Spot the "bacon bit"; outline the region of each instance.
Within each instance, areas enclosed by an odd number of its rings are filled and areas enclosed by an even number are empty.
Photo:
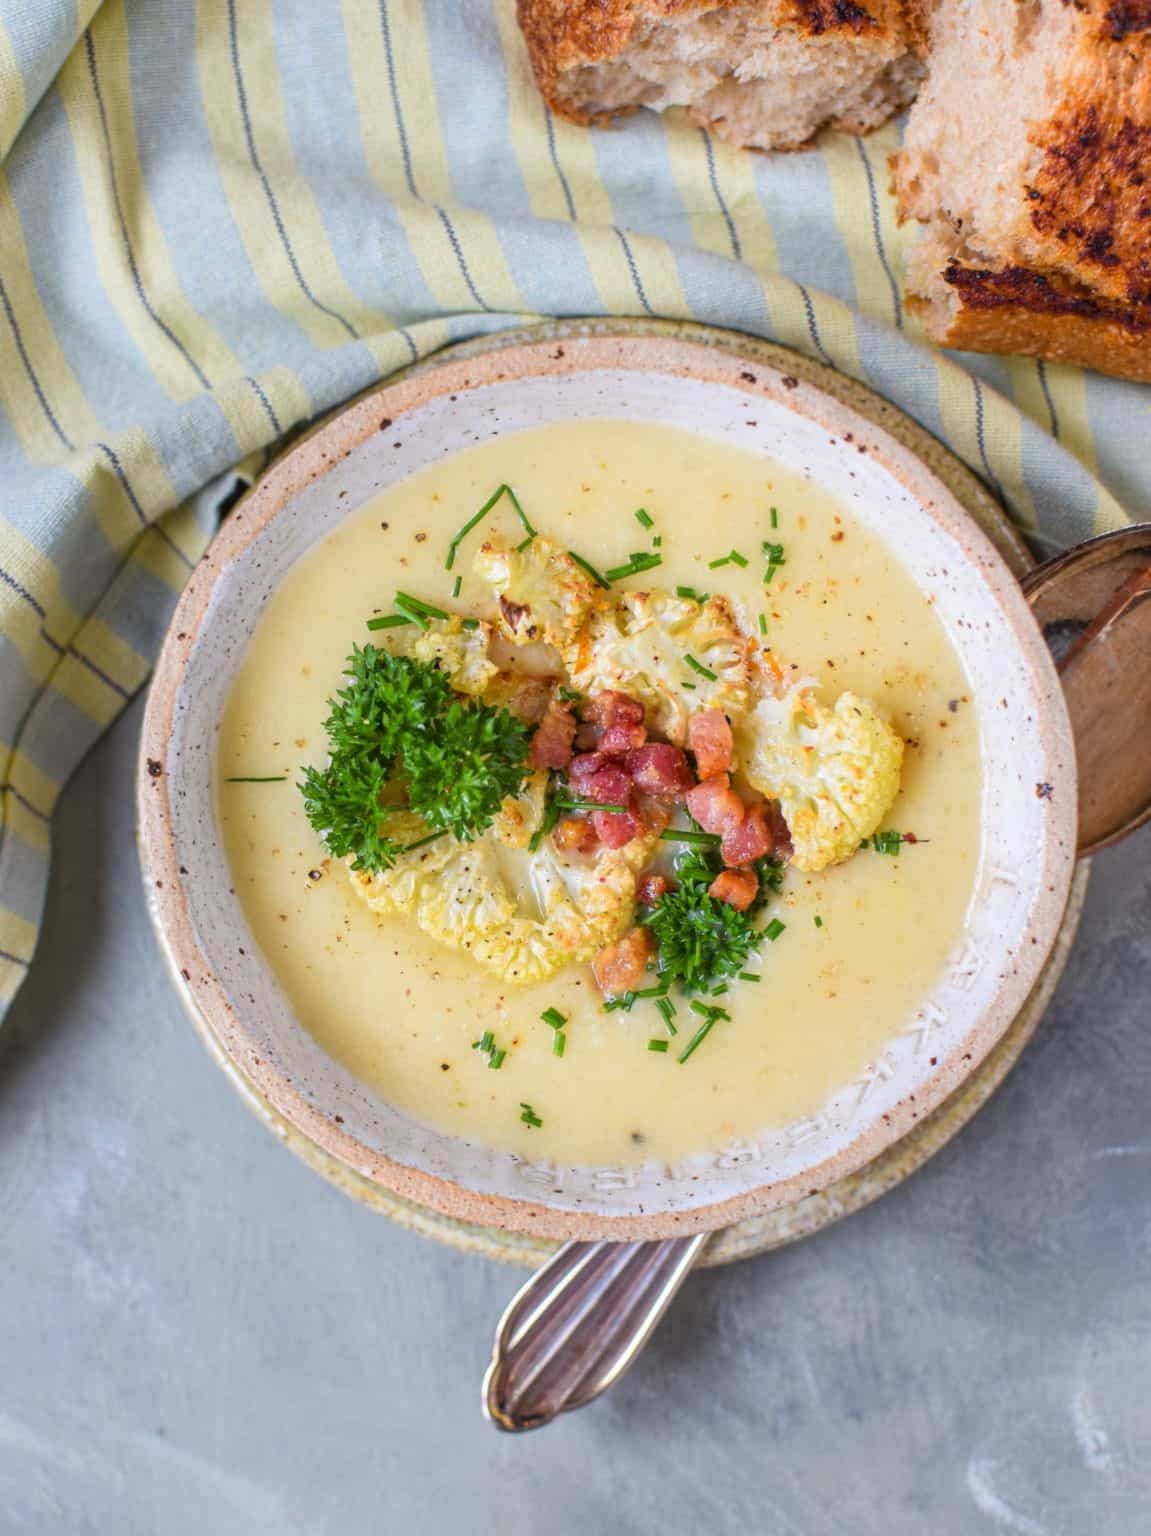
[[[778,801],[769,801],[767,805],[768,825],[772,842],[772,849],[776,857],[785,861],[791,858],[793,847],[790,831],[783,814],[781,806]]]
[[[575,742],[579,752],[590,752],[595,750],[601,734],[599,728],[590,722],[581,722],[577,727]]]
[[[628,753],[625,760],[625,767],[639,789],[647,794],[668,798],[678,798],[695,787],[695,777],[682,749],[663,743],[647,743]]]
[[[507,706],[510,713],[526,724],[540,723],[546,713],[551,701],[551,684],[548,680],[533,678],[525,678],[516,688]]]
[[[616,722],[602,730],[598,744],[598,750],[605,754],[617,756],[642,747],[647,739],[646,727],[642,724],[637,724]]]
[[[592,966],[598,986],[605,997],[613,997],[637,988],[640,984],[648,964],[654,953],[654,941],[646,928],[636,926],[619,941],[602,949],[593,959]]]
[[[582,795],[603,805],[617,805],[632,808],[633,783],[623,767],[607,761],[604,766],[589,776],[580,776],[579,790]]]
[[[672,887],[672,882],[665,876],[658,874],[648,874],[640,880],[637,890],[637,904],[647,907],[654,907]]]
[[[709,895],[716,900],[727,904],[739,911],[745,911],[752,903],[758,894],[759,882],[755,872],[749,869],[726,869],[718,875],[709,887]]]
[[[607,847],[615,849],[624,846],[645,831],[644,823],[636,811],[630,808],[623,813],[611,812],[599,810],[592,812],[590,819],[598,839]]]
[[[643,724],[645,716],[644,705],[622,692],[608,689],[587,700],[583,708],[582,718],[605,729],[617,724]]]
[[[604,755],[597,752],[590,752],[577,755],[571,761],[568,768],[569,777],[573,782],[577,780],[585,780],[596,773],[607,764],[608,760]]]
[[[756,805],[747,810],[742,821],[724,832],[721,847],[721,853],[725,864],[729,866],[746,866],[772,851],[772,838],[764,805]]]
[[[731,770],[734,752],[733,732],[723,710],[711,709],[691,716],[687,723],[688,745],[695,756],[699,777],[704,779]]]
[[[576,721],[569,705],[551,702],[531,741],[529,755],[532,766],[538,769],[565,769],[572,759],[572,747],[576,726]]]
[[[598,841],[596,831],[590,820],[582,817],[574,816],[567,816],[560,819],[553,833],[553,840],[559,850],[566,853],[590,853],[596,848]]]
[[[696,822],[707,832],[722,835],[740,826],[747,811],[739,797],[730,787],[728,774],[720,774],[698,785],[687,794],[687,809]]]

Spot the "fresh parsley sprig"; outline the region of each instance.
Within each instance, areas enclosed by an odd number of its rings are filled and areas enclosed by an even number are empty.
[[[662,895],[656,905],[641,919],[657,943],[659,976],[667,984],[677,983],[686,994],[709,992],[718,984],[738,977],[748,966],[766,933],[755,922],[771,891],[777,891],[782,880],[782,866],[768,857],[755,865],[761,884],[756,901],[743,912],[711,896],[708,889],[724,865],[714,845],[692,842],[676,863],[676,885]]]
[[[403,810],[421,817],[426,832],[472,840],[490,825],[505,797],[521,793],[527,776],[529,729],[504,709],[458,700],[437,666],[389,653],[370,644],[353,649],[345,675],[350,681],[333,699],[326,725],[330,758],[325,768],[307,767],[299,784],[308,817],[334,857],[352,857],[356,871],[382,872],[408,847],[389,833],[389,817]]]

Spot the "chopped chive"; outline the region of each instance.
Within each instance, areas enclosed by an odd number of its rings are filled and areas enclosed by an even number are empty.
[[[567,1022],[565,1016],[553,1007],[549,1007],[540,1016],[541,1020],[546,1023],[554,1029],[562,1029]]]
[[[738,979],[749,982],[757,983],[761,981],[761,975],[757,973],[741,972],[738,975]]]
[[[724,983],[711,989],[710,994],[712,996],[718,996],[726,994],[729,990],[728,984]]]
[[[260,783],[283,782],[287,780],[288,774],[278,776],[232,776],[225,778],[224,782],[231,783]]]
[[[898,857],[904,837],[900,832],[890,830],[876,833],[871,840],[872,845],[877,852]]]
[[[764,930],[764,936],[771,942],[775,942],[778,938],[785,930],[786,924],[777,918],[773,918],[766,926]]]
[[[704,846],[717,846],[723,841],[720,835],[699,831],[672,829],[665,829],[660,835],[661,840]]]
[[[411,843],[403,845],[400,851],[406,853],[427,845],[446,835],[446,831],[438,831],[429,834]]]
[[[466,630],[474,630],[479,628],[480,621],[475,618],[465,618],[462,622],[462,627]]]
[[[557,690],[559,697],[563,700],[568,702],[577,703],[581,701],[582,695],[577,691],[573,690],[567,686],[561,685]]]
[[[605,804],[591,799],[566,795],[560,792],[555,798],[554,803],[562,809],[573,810],[600,810],[615,813],[625,813],[628,809],[625,805],[613,804]]]
[[[570,558],[594,580],[598,586],[606,590],[610,587],[610,582],[586,560],[575,552],[569,549],[567,552]]]
[[[454,599],[459,597],[462,585],[462,576],[458,573],[454,580],[452,592],[452,598]]]
[[[488,1060],[488,1068],[492,1070],[499,1070],[506,1056],[506,1050],[502,1049],[493,1049],[489,1055]]]
[[[766,616],[760,612],[758,619],[759,630],[762,635],[766,636],[768,632],[768,626]]]
[[[823,928],[823,920],[821,916],[817,914],[814,918],[814,924],[816,928]]]
[[[637,999],[648,999],[664,997],[668,992],[670,983],[665,980],[655,986],[636,990],[634,994]]]
[[[553,1039],[553,1054],[558,1057],[562,1058],[564,1054],[566,1046],[566,1034],[561,1030],[557,1030]]]
[[[731,563],[731,555],[725,555],[709,562],[708,569],[715,569],[723,567]]]
[[[668,1040],[661,1038],[650,1038],[647,1043],[647,1048],[648,1052],[667,1053],[669,1046]]]
[[[706,1018],[710,1017],[714,1011],[712,1007],[703,1003],[696,999],[693,999],[690,1004],[691,1010]]]
[[[478,512],[461,527],[451,541],[445,563],[446,570],[452,569],[459,544],[479,523],[496,504],[504,493],[510,489],[506,484],[501,484],[482,506]]]
[[[650,529],[653,525],[653,520],[644,508],[639,508],[634,512],[634,516],[637,522],[645,529]]]
[[[526,550],[534,541],[537,536],[534,532],[528,536],[516,546],[516,552],[520,553]]]
[[[749,563],[748,558],[738,551],[734,549],[729,553],[729,560],[734,564],[741,568],[746,568]]]
[[[505,484],[502,488],[510,498],[516,513],[528,536],[534,539],[538,532],[532,525],[526,515],[511,485]]]
[[[656,1000],[656,1006],[662,1017],[669,1034],[673,1036],[677,1034],[677,1028],[673,1021],[675,1010],[674,1005],[667,996]]]
[[[700,662],[689,653],[685,653],[684,658],[685,663],[690,667],[699,675],[713,681],[718,680],[717,675],[714,671]]]
[[[774,577],[775,572],[778,567],[774,564],[769,564],[765,571],[763,579],[764,585],[770,584]]]
[[[656,568],[662,564],[662,555],[640,552],[632,555],[628,563],[608,570],[604,575],[609,584]]]
[[[662,548],[662,535],[658,534],[654,535],[652,540],[653,548],[658,549]]]
[[[394,602],[398,603],[402,601],[405,607],[434,619],[447,620],[449,616],[445,611],[435,606],[402,591],[396,591]]]
[[[430,618],[418,609],[410,606],[401,594],[397,594],[394,600],[394,604],[399,614],[416,623],[426,632],[430,627]]]
[[[520,1117],[521,1121],[531,1127],[541,1127],[543,1123],[542,1119],[538,1116],[530,1104],[520,1101],[520,1107],[522,1112]]]
[[[690,691],[696,691],[698,686],[697,684],[685,680],[680,683],[681,687]]]
[[[773,529],[778,528],[778,515],[776,507],[772,506],[770,509],[770,524]]]
[[[367,628],[372,631],[382,630],[406,625],[416,621],[401,613],[372,618],[367,621]]]
[[[473,1042],[473,1049],[477,1049],[484,1053],[490,1052],[494,1044],[494,1037],[491,1031],[485,1031],[477,1042]]]
[[[604,1005],[603,1012],[621,1011],[630,1012],[635,1002],[635,994],[631,991],[627,991],[608,1000]]]
[[[708,600],[708,594],[701,592],[690,586],[677,586],[675,590],[678,597],[692,600],[702,604]]]
[[[729,1019],[729,1015],[721,1008],[698,1005],[693,1001],[692,1006],[694,1010],[705,1015],[703,1022],[678,1058],[680,1064],[685,1063],[703,1041],[717,1022],[721,1019]]]

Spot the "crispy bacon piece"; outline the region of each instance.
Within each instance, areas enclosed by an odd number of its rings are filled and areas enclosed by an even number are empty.
[[[599,735],[598,750],[602,753],[615,756],[621,755],[642,747],[647,739],[646,727],[641,723],[630,723],[616,722],[604,729]]]
[[[573,781],[586,779],[598,772],[608,761],[605,755],[592,751],[578,754],[571,761],[568,768],[569,778]]]
[[[551,702],[531,741],[529,753],[532,766],[538,769],[562,769],[567,767],[572,758],[572,747],[576,726],[576,721],[569,705]]]
[[[699,778],[704,779],[731,770],[734,752],[733,735],[730,723],[721,709],[711,709],[691,716],[687,723],[688,745],[695,757]]]
[[[605,729],[618,724],[643,725],[645,714],[644,705],[623,692],[607,690],[591,697],[583,704],[582,719]]]
[[[719,774],[699,784],[687,793],[687,809],[698,824],[709,833],[724,835],[741,824],[747,811],[739,796],[730,788],[730,780],[728,774]]]
[[[577,727],[575,742],[577,749],[584,753],[591,752],[596,749],[601,733],[599,727],[590,722],[580,722]]]
[[[566,853],[590,853],[598,846],[598,837],[590,819],[577,816],[564,816],[556,825],[553,834],[554,843],[559,850]]]
[[[605,759],[604,765],[589,775],[581,775],[574,783],[583,797],[604,805],[616,805],[630,809],[632,805],[633,785],[631,779],[622,766]]]
[[[643,821],[635,809],[629,809],[621,813],[597,810],[592,813],[590,818],[598,839],[608,848],[618,848],[626,845],[645,830]]]
[[[628,753],[624,765],[639,790],[651,795],[667,798],[679,798],[695,786],[695,777],[682,749],[663,743],[647,743]]]
[[[777,858],[786,861],[792,856],[793,848],[790,832],[778,801],[770,801],[767,806],[768,824],[772,841],[772,850]]]
[[[647,907],[654,907],[672,887],[672,882],[666,877],[659,874],[652,873],[644,876],[639,883],[637,890],[637,904]]]
[[[640,987],[647,966],[654,953],[654,941],[646,928],[635,927],[616,943],[606,947],[595,956],[592,962],[593,971],[601,991],[608,998]]]
[[[551,698],[552,685],[550,680],[526,677],[517,685],[507,706],[510,713],[528,725],[540,722],[547,711]]]
[[[772,836],[764,806],[760,804],[748,808],[741,822],[726,829],[723,833],[721,853],[725,864],[729,866],[747,866],[772,851]]]
[[[725,903],[740,911],[746,910],[752,903],[758,894],[759,882],[755,872],[749,869],[724,869],[714,880],[709,888],[709,895],[718,901]]]

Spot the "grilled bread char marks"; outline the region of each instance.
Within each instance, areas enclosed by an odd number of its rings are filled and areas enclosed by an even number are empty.
[[[828,122],[857,132],[866,132],[911,98],[921,69],[909,45],[903,0],[518,0],[518,14],[540,90],[557,113],[584,124],[636,109],[685,106],[695,121],[734,143],[763,149],[800,147]]]
[[[1014,6],[991,0],[934,0],[921,11],[931,72],[912,112],[903,148],[892,164],[899,214],[928,226],[908,262],[909,303],[923,316],[928,333],[943,345],[1046,356],[1138,379],[1151,379],[1151,0],[1026,0]]]

